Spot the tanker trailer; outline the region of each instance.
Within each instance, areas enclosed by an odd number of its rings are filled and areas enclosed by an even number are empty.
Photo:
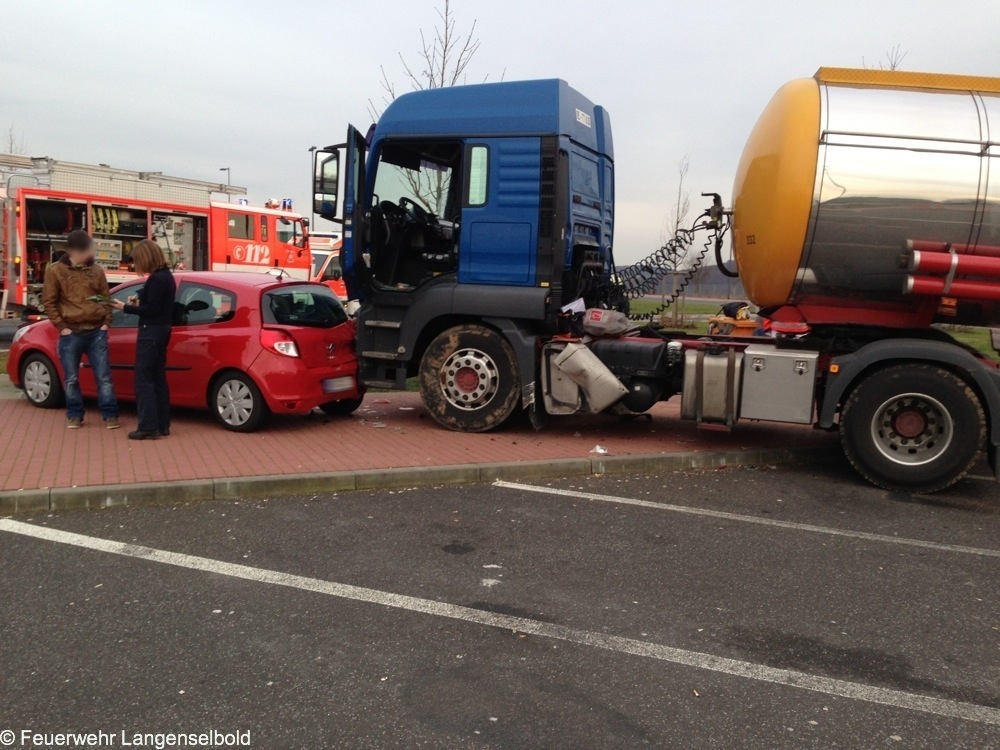
[[[944,488],[966,474],[984,446],[996,475],[1000,440],[1000,372],[996,363],[931,326],[934,321],[1000,327],[1000,79],[892,71],[821,68],[813,78],[792,81],[781,88],[763,111],[746,145],[735,179],[732,213],[733,251],[748,296],[787,338],[777,342],[775,353],[788,355],[802,375],[809,362],[796,355],[818,354],[813,393],[817,427],[838,428],[846,455],[864,477],[887,488],[929,491]],[[783,380],[767,376],[768,357],[755,357],[752,347],[743,353],[740,418],[770,419],[772,410],[789,407]],[[685,396],[701,386],[684,382]],[[808,407],[799,404],[800,422]]]

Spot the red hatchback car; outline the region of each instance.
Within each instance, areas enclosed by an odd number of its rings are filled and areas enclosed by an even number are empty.
[[[198,272],[178,272],[173,329],[167,355],[167,373],[172,405],[208,409],[224,428],[247,433],[258,428],[270,413],[307,413],[317,406],[330,415],[348,415],[360,406],[363,395],[358,386],[355,346],[355,326],[332,291],[324,284],[285,280],[270,274]],[[10,349],[7,368],[10,378],[36,406],[51,408],[63,403],[61,368],[57,354],[57,331],[46,319],[17,330]],[[138,317],[115,311],[108,338],[115,391],[122,400],[134,400],[133,376]],[[80,373],[80,386],[85,397],[97,397],[94,375],[85,362]],[[110,296],[124,301],[140,289],[143,279],[116,287]]]

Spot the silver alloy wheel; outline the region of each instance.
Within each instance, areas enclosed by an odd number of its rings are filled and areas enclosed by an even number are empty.
[[[238,427],[244,425],[250,418],[256,406],[252,392],[245,383],[237,379],[231,379],[223,382],[218,390],[216,401],[217,408],[221,418],[227,425]]]
[[[470,411],[485,407],[496,395],[499,385],[499,376],[496,365],[490,356],[478,349],[465,348],[452,353],[445,362],[440,371],[440,381],[443,393],[450,404],[460,409]]]
[[[875,411],[871,424],[871,434],[874,445],[883,456],[896,463],[913,466],[927,464],[937,459],[946,452],[954,437],[954,423],[950,413],[938,400],[924,394],[908,393],[895,396],[885,402]]]
[[[26,366],[23,377],[25,391],[28,399],[35,403],[41,403],[48,399],[52,391],[52,372],[42,361],[34,360]]]

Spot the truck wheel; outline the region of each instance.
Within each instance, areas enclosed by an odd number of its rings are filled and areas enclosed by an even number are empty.
[[[464,432],[484,432],[498,427],[511,415],[518,403],[521,387],[516,358],[510,345],[501,335],[491,329],[476,325],[463,325],[446,330],[433,340],[423,355],[420,366],[420,385],[424,405],[435,420],[448,429]]]
[[[57,371],[51,360],[43,354],[34,353],[27,356],[21,370],[21,382],[28,400],[34,405],[41,408],[55,408],[61,405],[63,401],[63,388]]]
[[[225,373],[217,377],[210,388],[209,401],[209,408],[215,418],[222,426],[231,431],[248,433],[257,430],[269,415],[269,409],[259,389],[252,379],[242,373],[233,371]]]
[[[985,440],[986,425],[984,413],[975,392],[962,380],[948,371],[928,365],[901,365],[880,370],[865,379],[856,387],[842,407],[840,422],[841,441],[846,455],[857,471],[872,483],[890,490],[932,492],[946,488],[961,479],[973,465]]]

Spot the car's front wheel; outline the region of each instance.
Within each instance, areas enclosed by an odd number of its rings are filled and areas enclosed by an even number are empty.
[[[257,430],[269,416],[269,410],[258,387],[248,376],[238,372],[227,372],[217,377],[210,388],[208,407],[217,421],[227,429],[238,432],[251,432]]]
[[[33,353],[26,357],[21,369],[21,382],[28,400],[34,405],[41,408],[56,408],[62,404],[64,393],[58,373],[52,361],[44,355],[39,353]]]

